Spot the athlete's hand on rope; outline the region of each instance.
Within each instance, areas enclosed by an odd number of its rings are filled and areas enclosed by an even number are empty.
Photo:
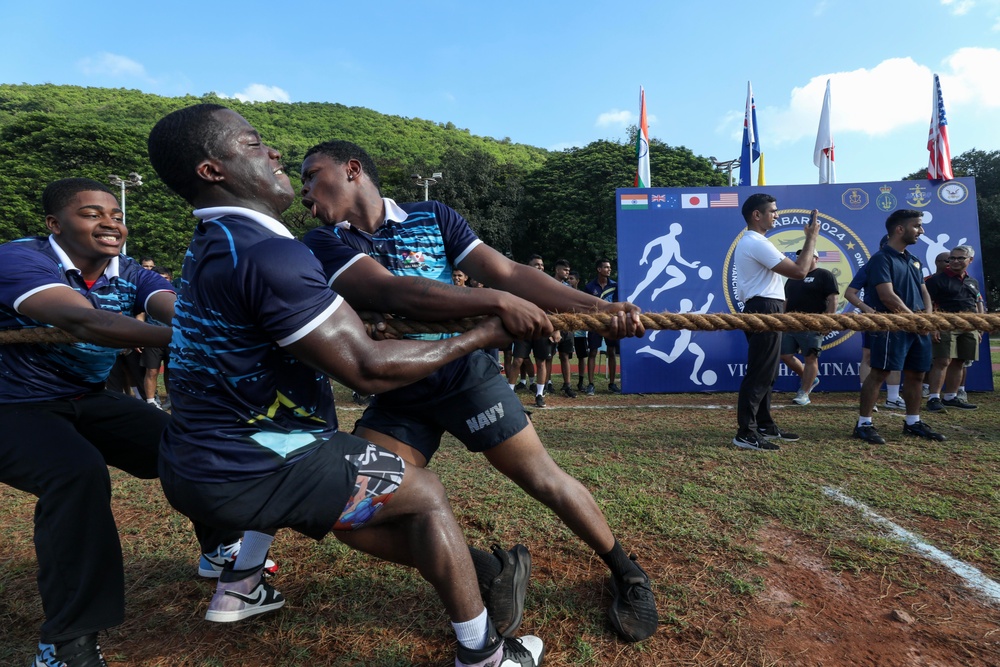
[[[366,324],[366,328],[371,338],[378,341],[385,340],[400,339],[403,337],[397,334],[393,329],[387,327],[386,320],[392,318],[388,315],[374,311],[360,311],[358,314]]]
[[[504,326],[516,339],[529,340],[551,336],[553,332],[553,327],[546,313],[533,303],[509,293],[498,291],[501,297],[499,310],[496,314],[501,318]]]
[[[617,339],[628,337],[640,337],[644,335],[645,329],[640,319],[641,308],[629,302],[608,303],[600,312],[612,315],[607,331],[602,333],[608,338]]]
[[[509,331],[505,328],[502,320],[496,316],[488,316],[479,321],[474,328],[468,332],[473,335],[479,335],[483,337],[483,341],[478,344],[482,348],[505,348],[513,343],[514,338]]]

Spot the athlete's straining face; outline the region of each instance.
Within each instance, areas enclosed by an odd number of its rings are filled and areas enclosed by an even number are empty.
[[[55,237],[56,242],[79,268],[102,263],[119,254],[129,233],[123,222],[123,213],[115,197],[109,193],[101,191],[80,191],[62,209],[46,217],[46,226]]]
[[[355,160],[351,160],[346,163],[338,163],[327,155],[318,152],[312,154],[303,162],[301,170],[302,184],[300,192],[303,204],[313,216],[325,224],[334,224],[350,220],[356,208],[354,199],[359,190],[360,164]]]
[[[269,214],[276,218],[289,207],[294,200],[294,190],[280,160],[281,154],[275,149],[263,143],[260,135],[243,117],[234,111],[227,109],[215,112],[225,132],[218,145],[222,153],[219,160],[225,170],[224,177],[229,191],[242,201],[243,205]]]

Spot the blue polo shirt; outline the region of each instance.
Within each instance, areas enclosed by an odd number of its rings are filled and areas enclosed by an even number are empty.
[[[890,312],[881,301],[878,295],[876,286],[885,283],[891,283],[895,293],[912,312],[923,311],[925,306],[921,292],[923,281],[920,261],[906,250],[899,252],[887,244],[878,252],[874,254],[866,265],[868,276],[866,287],[865,301],[878,312]]]
[[[316,228],[302,239],[320,261],[331,286],[336,287],[336,282],[347,269],[365,255],[373,258],[394,275],[421,277],[451,285],[452,270],[481,242],[462,215],[438,201],[432,201],[398,204],[387,197],[384,201],[387,216],[381,225],[371,236],[345,222]],[[403,388],[380,394],[377,398],[380,404],[406,404],[424,397],[438,396],[456,385],[468,367],[469,355],[448,364],[421,381]],[[447,336],[439,334],[414,334],[406,337],[427,340],[437,340]]]
[[[606,286],[602,287],[596,279],[586,284],[583,291],[596,297],[608,302],[615,302],[618,300],[617,291],[617,282],[609,278]]]
[[[343,304],[343,299],[328,287],[319,262],[280,222],[255,211],[232,206],[194,211],[200,219],[184,261],[173,325],[169,381],[173,417],[162,442],[161,455],[178,475],[197,482],[224,482],[263,476],[309,454],[338,430],[330,379],[290,355],[284,348],[312,332]]]
[[[173,292],[172,286],[156,273],[143,269],[139,263],[123,255],[111,258],[105,271],[91,287],[86,286],[80,271],[52,237],[23,238],[0,246],[0,330],[47,327],[51,325],[20,315],[19,306],[28,297],[47,289],[72,289],[87,299],[95,308],[132,317],[145,310],[148,299],[159,291]],[[0,403],[22,403],[69,398],[102,389],[120,350],[82,342],[69,344],[17,344],[0,346]]]

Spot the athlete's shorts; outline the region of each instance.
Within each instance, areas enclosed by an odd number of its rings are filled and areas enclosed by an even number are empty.
[[[558,353],[561,355],[566,354],[564,355],[572,356],[574,349],[574,340],[572,332],[561,331],[561,340],[556,344]]]
[[[536,361],[550,359],[552,356],[552,344],[548,337],[544,337],[531,340],[518,340],[514,342],[513,353],[514,358],[526,359],[531,355]]]
[[[872,332],[870,336],[870,367],[878,369],[896,371],[900,370],[926,372],[930,369],[932,360],[930,335],[898,331],[890,332]]]
[[[589,358],[589,351],[588,336],[574,337],[573,338],[576,355],[579,360],[583,360]]]
[[[169,348],[163,347],[145,347],[142,351],[140,359],[140,366],[145,369],[154,369],[158,370],[164,364],[168,362],[169,358]]]
[[[589,331],[587,340],[590,352],[596,354],[596,352],[601,346],[602,340],[604,341],[606,348],[609,352],[617,352],[619,349],[619,341],[616,339],[613,340],[602,336],[599,332]]]
[[[488,356],[476,354],[472,356],[466,372],[454,389],[431,400],[425,400],[405,405],[385,405],[376,398],[355,425],[355,429],[362,427],[387,435],[416,449],[429,461],[440,446],[442,434],[447,431],[463,443],[469,451],[480,452],[490,449],[518,434],[529,424],[521,401],[511,390],[505,378],[498,374],[498,367]]]
[[[960,359],[964,361],[974,361],[979,359],[979,341],[976,332],[941,332],[940,341],[932,345],[934,359]]]
[[[160,457],[160,476],[165,495],[176,509],[190,518],[214,527],[272,533],[279,528],[290,528],[318,540],[323,538],[331,529],[344,530],[362,527],[392,496],[405,476],[405,462],[395,454],[355,436],[338,432],[320,446],[290,464],[263,477],[237,481],[216,483],[194,482],[179,476]]]
[[[816,332],[783,332],[780,355],[792,355],[800,352],[804,355],[814,355],[819,356],[822,350],[822,335]]]
[[[870,338],[870,334],[866,331],[861,332],[862,338],[862,345],[861,343],[863,349],[869,349],[869,351],[871,347]]]

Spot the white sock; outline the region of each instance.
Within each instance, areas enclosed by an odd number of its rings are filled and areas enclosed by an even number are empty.
[[[965,386],[963,385],[958,387],[958,392],[962,392],[965,391]]]
[[[894,402],[900,399],[900,384],[887,384],[887,400],[890,402]]]
[[[243,537],[241,547],[234,565],[234,569],[241,570],[254,569],[261,566],[265,563],[268,551],[274,539],[272,535],[250,531],[246,531]]]
[[[940,394],[936,393],[930,393],[928,397],[928,401],[929,400],[937,398],[940,398]]]
[[[508,383],[512,391],[515,390],[516,385],[511,383]]]
[[[156,403],[156,399],[154,398],[149,398],[145,401],[149,404],[154,404]]]
[[[545,389],[545,385],[540,383],[536,386],[536,395],[541,397],[544,393]]]
[[[867,417],[863,416],[859,416],[857,426],[872,425],[872,420],[870,416]]]
[[[459,643],[469,649],[477,651],[482,649],[486,646],[488,625],[487,626],[488,617],[485,607],[480,615],[468,621],[462,622],[452,622]]]
[[[920,415],[905,415],[905,423],[908,425],[912,425],[920,421]]]
[[[945,400],[952,400],[956,398],[957,397],[957,393],[946,393],[941,397]]]

